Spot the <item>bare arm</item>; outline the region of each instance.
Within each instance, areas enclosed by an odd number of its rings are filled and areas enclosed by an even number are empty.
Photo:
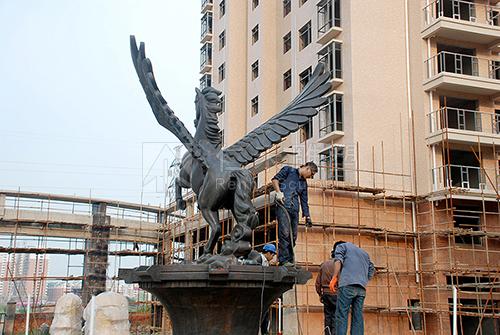
[[[280,189],[279,184],[279,180],[275,179],[272,179],[272,184],[276,192],[281,192]]]
[[[337,278],[339,277],[342,266],[342,265],[341,261],[336,260],[334,264],[333,277],[337,277]]]

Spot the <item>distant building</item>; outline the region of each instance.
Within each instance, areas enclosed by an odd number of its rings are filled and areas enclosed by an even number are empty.
[[[48,274],[49,266],[49,256],[41,254],[8,254],[2,253],[0,256],[0,275],[2,279],[0,286],[1,295],[0,300],[4,302],[14,298],[18,300],[26,300],[29,293],[36,301],[42,301],[46,299],[46,288],[47,284],[45,278]]]

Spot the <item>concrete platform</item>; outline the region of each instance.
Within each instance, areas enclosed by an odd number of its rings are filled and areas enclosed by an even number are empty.
[[[293,288],[294,284],[304,285],[313,276],[310,272],[293,268],[277,267],[273,266],[267,267],[252,265],[231,265],[227,268],[212,268],[206,264],[198,265],[183,265],[143,266],[132,269],[119,269],[119,277],[127,283],[138,283],[141,288],[155,295],[166,309],[171,320],[174,335],[196,335],[200,334],[221,335],[226,334],[257,335],[259,331],[259,320],[276,299],[285,292]]]

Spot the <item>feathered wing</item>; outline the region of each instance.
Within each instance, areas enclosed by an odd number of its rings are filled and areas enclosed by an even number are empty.
[[[310,80],[301,92],[283,111],[269,119],[268,121],[252,131],[224,151],[224,156],[226,159],[235,160],[243,166],[252,162],[259,157],[261,153],[279,142],[286,136],[293,132],[297,131],[299,127],[307,123],[310,117],[315,116],[318,112],[316,108],[324,104],[328,99],[321,97],[331,89],[332,85],[329,81],[330,76],[329,72],[325,73],[325,64],[320,61],[316,67]]]
[[[168,105],[167,101],[163,97],[158,87],[153,73],[152,64],[149,58],[145,57],[145,45],[142,41],[138,50],[136,42],[135,36],[131,35],[130,38],[131,53],[133,62],[140,82],[146,95],[148,101],[159,124],[174,134],[184,145],[191,154],[198,160],[203,161],[202,154],[202,150],[195,141],[193,137],[183,123],[175,115]]]

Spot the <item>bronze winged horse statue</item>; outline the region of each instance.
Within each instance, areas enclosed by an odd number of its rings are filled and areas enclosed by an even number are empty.
[[[218,213],[219,209],[224,208],[231,210],[236,222],[231,234],[231,239],[225,242],[220,253],[221,257],[247,256],[252,249],[251,240],[252,231],[258,224],[258,217],[252,202],[252,196],[254,185],[253,176],[244,166],[254,161],[263,152],[280,142],[282,138],[297,130],[318,112],[316,108],[327,102],[322,96],[333,87],[329,81],[330,73],[325,71],[325,66],[322,62],[318,64],[310,80],[297,97],[282,111],[223,151],[221,144],[221,132],[218,126],[217,112],[221,111],[219,96],[221,92],[211,87],[207,87],[202,90],[196,89],[196,117],[195,122],[196,130],[194,138],[183,124],[175,115],[162,95],[155,80],[151,62],[145,55],[145,46],[142,41],[138,50],[134,35],[130,39],[133,63],[148,101],[159,124],[174,134],[184,145],[188,151],[181,161],[180,178],[176,179],[177,203],[181,209],[185,208],[185,202],[182,198],[181,189],[191,187],[197,196],[199,210],[210,227],[210,236],[204,248],[204,254],[198,259],[198,263],[211,262],[215,246],[221,234]]]

